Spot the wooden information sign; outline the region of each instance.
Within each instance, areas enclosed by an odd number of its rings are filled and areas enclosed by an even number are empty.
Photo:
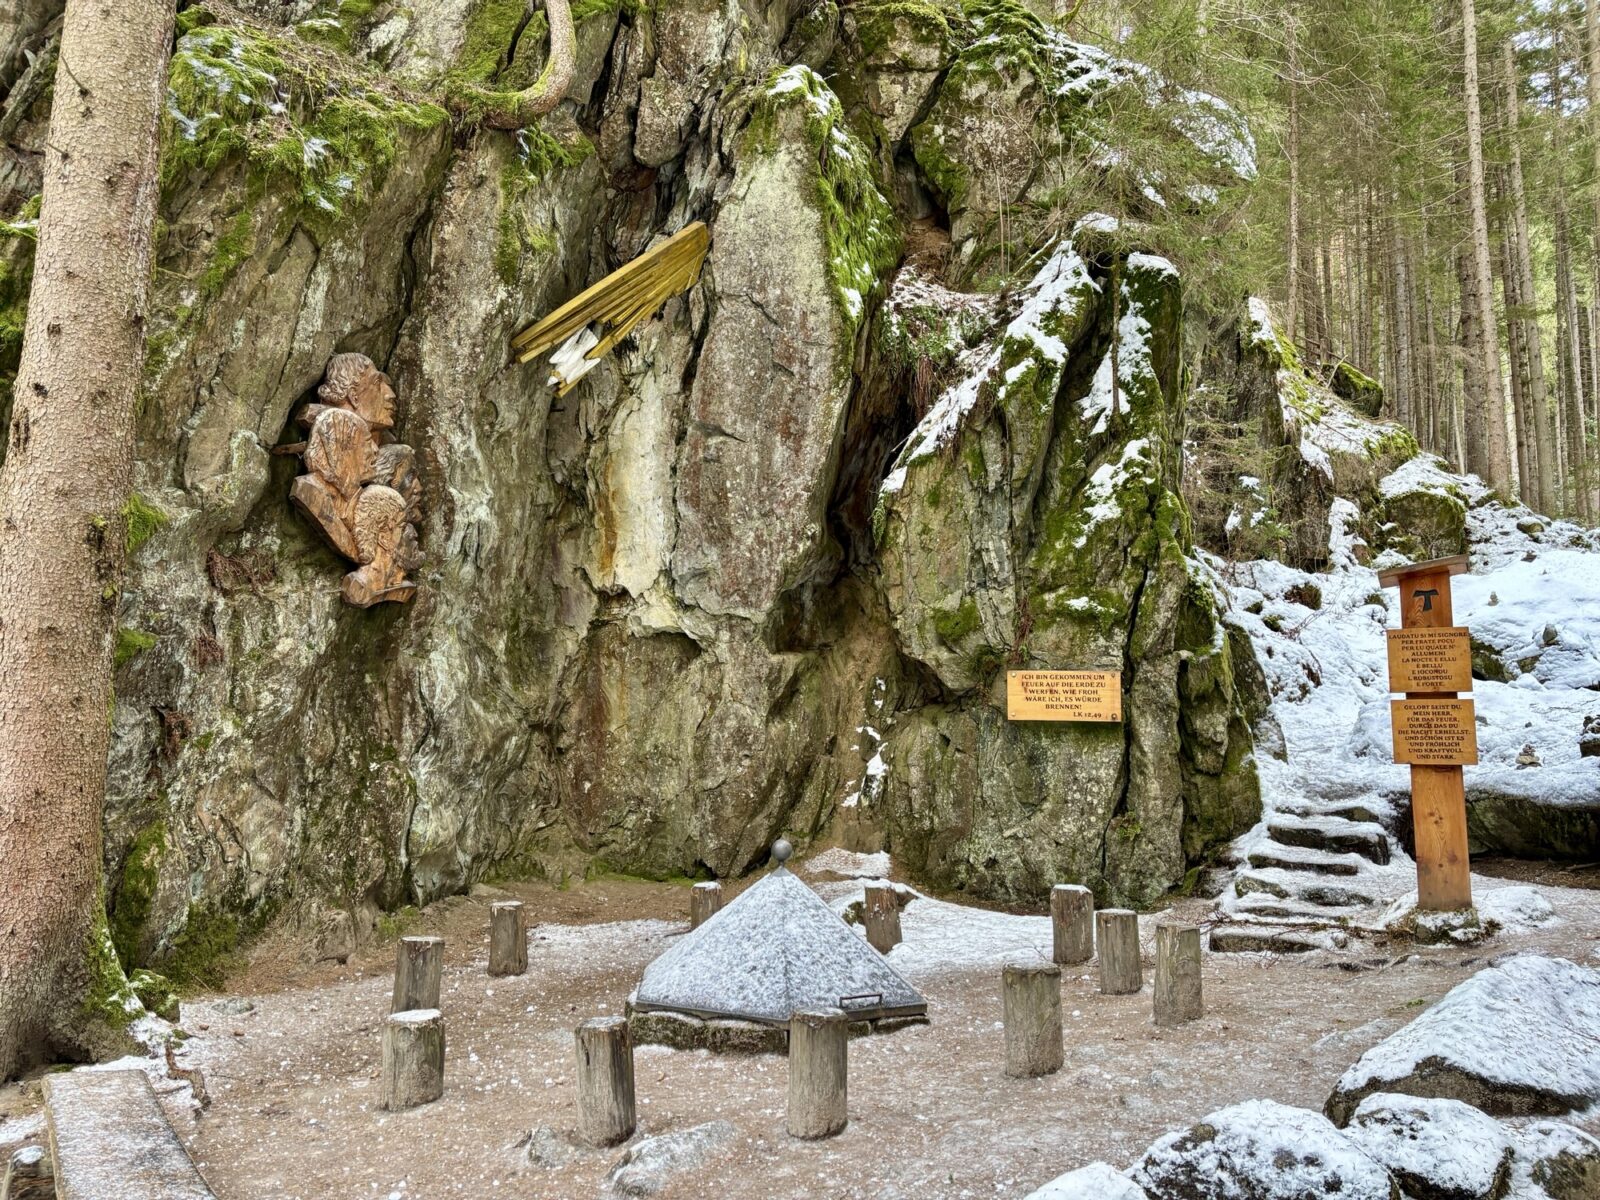
[[[1466,627],[1455,626],[1444,628],[1408,628],[1387,630],[1388,666],[1391,692],[1459,692],[1472,690],[1470,635]]]
[[[1380,586],[1400,589],[1402,628],[1398,642],[1390,631],[1389,654],[1392,690],[1406,692],[1406,700],[1391,702],[1396,762],[1410,763],[1419,908],[1450,912],[1472,906],[1462,764],[1478,761],[1472,701],[1458,699],[1456,693],[1470,688],[1470,639],[1454,625],[1450,579],[1468,570],[1467,556],[1457,556],[1390,570],[1379,574]]]
[[[1120,722],[1122,718],[1122,687],[1120,671],[1017,671],[1007,672],[1007,716],[1009,720]]]
[[[1391,700],[1394,760],[1401,764],[1431,766],[1458,766],[1478,762],[1474,705],[1471,700],[1406,700]]]

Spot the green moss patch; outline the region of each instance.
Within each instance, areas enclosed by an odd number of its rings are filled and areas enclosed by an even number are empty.
[[[937,3],[933,0],[854,0],[842,8],[853,20],[856,39],[862,51],[869,57],[879,55],[894,43],[908,36],[911,40],[943,49],[952,45],[956,39],[954,28],[963,19],[958,5]]]
[[[777,150],[775,134],[777,113],[798,105],[807,142],[815,154],[815,198],[822,220],[829,276],[841,316],[852,335],[865,315],[867,303],[899,261],[902,235],[889,203],[879,189],[867,147],[846,127],[842,106],[822,78],[804,64],[773,72],[757,98],[747,135],[747,146],[761,153]]]
[[[286,187],[292,197],[290,218],[315,224],[330,222],[368,200],[398,157],[407,131],[432,129],[448,120],[444,108],[404,93],[379,74],[340,55],[291,36],[279,36],[247,25],[199,24],[180,35],[172,60],[163,134],[162,183],[168,190],[196,174],[209,174],[229,160],[243,158],[255,183]],[[242,237],[237,225],[230,229],[237,250]]]
[[[137,656],[153,647],[158,639],[153,635],[139,630],[121,626],[117,631],[114,652],[114,669],[120,669]]]
[[[552,253],[557,245],[554,230],[537,223],[527,214],[528,195],[537,185],[556,171],[577,166],[594,154],[593,143],[575,130],[563,140],[535,126],[524,129],[519,137],[516,157],[503,168],[500,179],[501,195],[494,260],[498,276],[508,285],[514,284],[520,276],[524,257],[530,254],[542,256]]]
[[[165,976],[179,989],[202,987],[219,988],[233,964],[242,933],[239,921],[232,915],[204,905],[191,904],[183,930],[178,934],[161,963]]]
[[[130,556],[138,551],[156,532],[169,523],[170,519],[165,512],[156,507],[136,492],[131,494],[121,511],[126,530],[126,550]]]
[[[94,920],[85,950],[88,980],[82,1003],[84,1015],[90,1020],[115,1030],[125,1029],[144,1012],[143,1006],[130,986],[117,955],[110,933],[102,903],[96,903]]]
[[[159,865],[169,843],[166,822],[155,821],[140,830],[129,848],[115,892],[109,920],[109,930],[117,955],[125,970],[137,966],[139,947],[159,883]]]

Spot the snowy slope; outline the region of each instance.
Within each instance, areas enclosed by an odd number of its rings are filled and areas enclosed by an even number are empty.
[[[1414,888],[1414,865],[1391,834],[1384,855],[1307,847],[1319,829],[1341,840],[1400,828],[1409,788],[1408,770],[1392,763],[1384,630],[1398,623],[1397,596],[1378,585],[1378,570],[1401,560],[1389,553],[1371,560],[1359,535],[1362,514],[1351,499],[1335,500],[1329,522],[1330,569],[1316,574],[1269,561],[1230,563],[1203,553],[1202,560],[1229,604],[1228,617],[1252,638],[1271,693],[1271,714],[1283,732],[1283,757],[1261,756],[1265,817],[1236,847],[1244,868],[1221,904],[1237,920],[1305,916],[1308,908],[1326,908],[1328,919],[1359,919]],[[1550,806],[1600,807],[1600,757],[1580,758],[1579,739],[1586,716],[1600,712],[1600,594],[1600,535],[1497,502],[1476,477],[1452,475],[1436,457],[1420,456],[1380,483],[1380,493],[1395,494],[1420,487],[1447,488],[1465,503],[1473,569],[1454,581],[1456,622],[1467,625],[1507,679],[1475,681],[1480,764],[1465,770],[1469,796],[1518,796]],[[1301,846],[1284,847],[1274,829],[1287,830]],[[1509,895],[1503,907],[1514,916],[1520,902]]]

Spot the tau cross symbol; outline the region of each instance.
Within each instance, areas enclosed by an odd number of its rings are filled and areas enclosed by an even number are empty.
[[[1414,599],[1418,597],[1422,599],[1421,611],[1432,611],[1432,598],[1438,595],[1438,589],[1413,590],[1413,595]]]

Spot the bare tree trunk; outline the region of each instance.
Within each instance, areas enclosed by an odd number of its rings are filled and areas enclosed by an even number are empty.
[[[1335,345],[1337,338],[1336,316],[1331,259],[1331,249],[1332,233],[1325,223],[1319,245],[1322,286],[1320,296],[1325,341],[1324,356],[1327,361],[1336,361],[1340,356],[1340,347]]]
[[[0,471],[0,861],[6,865],[0,904],[0,1078],[48,1055],[88,1056],[106,1052],[119,1041],[116,1008],[105,987],[120,975],[105,924],[102,894],[101,830],[111,698],[112,634],[125,556],[124,506],[130,490],[135,396],[140,378],[157,188],[158,125],[173,30],[174,6],[157,0],[71,1],[66,8],[46,157],[36,260],[5,465]]]
[[[1546,513],[1553,510],[1552,436],[1534,277],[1520,139],[1520,83],[1512,40],[1507,39],[1503,51],[1506,86],[1506,121],[1509,145],[1508,179],[1512,209],[1511,226],[1515,248],[1515,265],[1519,309],[1517,318],[1527,359],[1528,383],[1525,395],[1527,435],[1533,443],[1534,474],[1524,474],[1523,496]],[[1508,326],[1513,315],[1508,308]]]
[[[1484,359],[1481,352],[1482,338],[1478,328],[1483,307],[1477,294],[1479,276],[1474,266],[1471,245],[1463,240],[1458,249],[1457,263],[1461,297],[1458,321],[1461,367],[1461,382],[1457,420],[1457,465],[1462,471],[1473,468],[1473,437],[1477,437],[1481,446],[1483,435],[1481,425],[1483,396],[1486,389],[1484,377]],[[1470,413],[1472,408],[1478,408],[1477,427]],[[1464,187],[1460,194],[1465,205],[1466,197]],[[1457,166],[1458,181],[1464,172]]]
[[[1385,279],[1384,304],[1384,383],[1391,410],[1402,423],[1411,425],[1410,397],[1405,384],[1404,344],[1398,333],[1404,327],[1401,313],[1404,282],[1404,264],[1400,255],[1397,224],[1392,214],[1396,206],[1391,199],[1390,215],[1386,221],[1387,260],[1389,267]]]
[[[1524,498],[1533,495],[1532,481],[1536,474],[1532,458],[1535,448],[1528,430],[1526,393],[1530,385],[1526,348],[1518,315],[1523,304],[1512,223],[1508,212],[1501,224],[1501,275],[1504,297],[1509,367],[1508,381],[1512,405],[1518,478]],[[1502,178],[1498,190],[1503,194],[1508,190]]]
[[[1552,125],[1555,195],[1554,199],[1558,349],[1559,407],[1563,410],[1565,478],[1559,481],[1560,489],[1570,498],[1565,512],[1585,518],[1590,516],[1589,496],[1585,483],[1586,452],[1581,352],[1577,327],[1578,313],[1572,266],[1570,223],[1565,185],[1563,124],[1559,115]],[[1561,70],[1551,72],[1554,113],[1560,114],[1566,111]],[[1554,42],[1558,64],[1563,55],[1564,28],[1556,26]]]
[[[1595,327],[1600,324],[1600,0],[1585,0],[1588,63],[1587,80],[1594,174],[1593,195],[1594,214],[1593,245],[1591,261],[1591,352],[1590,423],[1600,435],[1600,328]],[[1591,487],[1586,490],[1586,503],[1591,514],[1600,513],[1600,490],[1595,486],[1593,463],[1587,461],[1587,448],[1585,444],[1586,460],[1578,470],[1579,478],[1590,477]]]
[[[1299,130],[1298,98],[1299,74],[1295,19],[1292,10],[1286,13],[1288,120],[1287,143],[1286,148],[1289,174],[1288,191],[1288,207],[1287,262],[1288,266],[1286,326],[1291,340],[1300,341],[1300,333],[1298,321],[1300,261]]]
[[[1437,360],[1437,328],[1433,297],[1433,276],[1429,267],[1432,262],[1429,216],[1424,208],[1421,218],[1421,251],[1423,294],[1423,342],[1422,387],[1427,406],[1425,422],[1418,433],[1422,443],[1430,453],[1441,453],[1441,440],[1439,428],[1439,415],[1442,400]]]
[[[1466,115],[1468,162],[1468,199],[1470,208],[1472,265],[1478,311],[1474,325],[1475,344],[1467,349],[1479,356],[1484,387],[1482,395],[1465,397],[1468,440],[1469,466],[1493,487],[1509,495],[1511,483],[1511,467],[1507,437],[1505,404],[1498,349],[1497,326],[1493,310],[1493,286],[1489,244],[1475,7],[1474,0],[1461,0],[1465,71],[1464,96]]]

